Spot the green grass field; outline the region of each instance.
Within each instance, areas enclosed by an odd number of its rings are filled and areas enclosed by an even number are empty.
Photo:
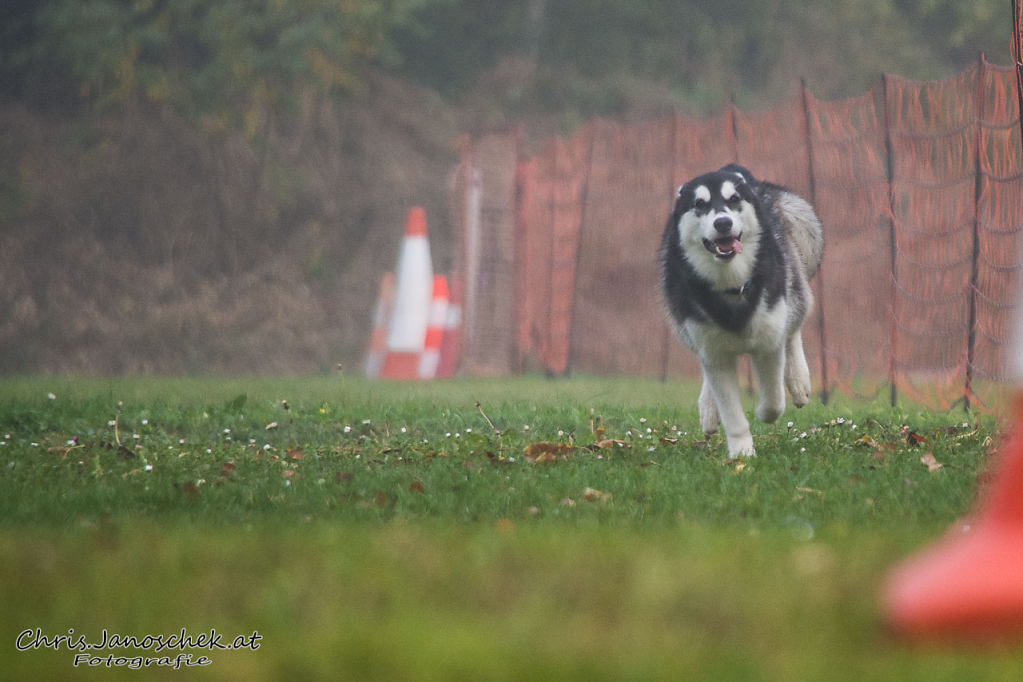
[[[31,378],[0,383],[0,668],[9,679],[144,679],[567,680],[1021,680],[1023,656],[1011,647],[980,651],[905,645],[884,633],[876,593],[888,567],[968,513],[999,432],[990,418],[846,401],[788,411],[776,425],[754,424],[757,459],[729,461],[720,435],[706,440],[696,424],[696,386],[616,379],[457,381],[407,385],[327,378],[275,380],[79,380]],[[169,636],[184,629],[193,637],[216,630],[225,645],[258,632],[258,649],[123,647],[78,651],[108,635]],[[183,654],[210,660],[183,670],[144,661]]]

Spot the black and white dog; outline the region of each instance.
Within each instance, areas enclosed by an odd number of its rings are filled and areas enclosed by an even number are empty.
[[[764,422],[773,422],[784,412],[786,386],[797,408],[808,403],[811,391],[810,375],[801,340],[801,327],[814,304],[808,283],[818,269],[823,253],[822,227],[812,207],[802,198],[780,186],[755,180],[747,169],[731,163],[720,170],[698,176],[681,187],[663,236],[661,254],[663,294],[679,339],[697,355],[703,370],[703,387],[698,401],[702,430],[711,434],[723,425],[730,457],[755,455],[749,424],[741,406],[736,359],[743,354],[750,354],[760,398],[755,415]]]

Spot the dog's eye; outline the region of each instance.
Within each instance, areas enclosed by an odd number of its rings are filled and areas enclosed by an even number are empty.
[[[703,210],[707,208],[708,204],[707,200],[701,199],[696,199],[694,202],[694,208],[698,210]]]
[[[737,205],[741,202],[741,198],[739,194],[734,194],[729,197],[726,201],[728,205],[733,206]]]

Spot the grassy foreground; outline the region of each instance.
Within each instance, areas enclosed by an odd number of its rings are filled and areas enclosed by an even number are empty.
[[[460,381],[411,386],[347,380],[85,380],[4,380],[0,403],[0,649],[0,669],[13,679],[86,678],[429,680],[490,679],[954,680],[1023,678],[1023,658],[1012,648],[981,652],[910,648],[888,638],[879,624],[875,594],[888,566],[968,512],[998,434],[993,420],[857,403],[790,409],[775,426],[754,425],[759,457],[746,463],[727,460],[723,442],[698,433],[694,387],[625,380]],[[258,649],[158,648],[150,641],[123,648],[85,649],[107,635],[168,636],[184,630],[194,638],[215,628],[225,645],[258,632]],[[153,661],[141,672],[145,657],[172,662],[183,653],[210,663],[177,670]],[[57,647],[38,644],[41,636],[73,635]]]

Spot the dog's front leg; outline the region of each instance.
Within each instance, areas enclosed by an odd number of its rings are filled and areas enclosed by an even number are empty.
[[[705,434],[709,435],[715,433],[718,429],[720,425],[720,420],[715,396],[705,370],[704,374],[702,387],[698,403],[701,427]]]
[[[801,332],[798,330],[788,338],[786,346],[786,358],[785,383],[793,399],[793,403],[797,408],[801,408],[809,402],[811,391],[811,383],[810,374],[802,343]]]
[[[756,417],[765,423],[772,423],[777,420],[785,410],[785,389],[783,381],[783,374],[785,370],[786,359],[783,347],[777,348],[752,354],[751,358],[759,395],[759,401],[756,410]]]
[[[742,408],[736,361],[733,357],[727,360],[721,358],[710,364],[705,364],[703,369],[705,381],[709,385],[717,406],[718,415],[725,432],[730,457],[745,457],[755,455],[749,424]]]

